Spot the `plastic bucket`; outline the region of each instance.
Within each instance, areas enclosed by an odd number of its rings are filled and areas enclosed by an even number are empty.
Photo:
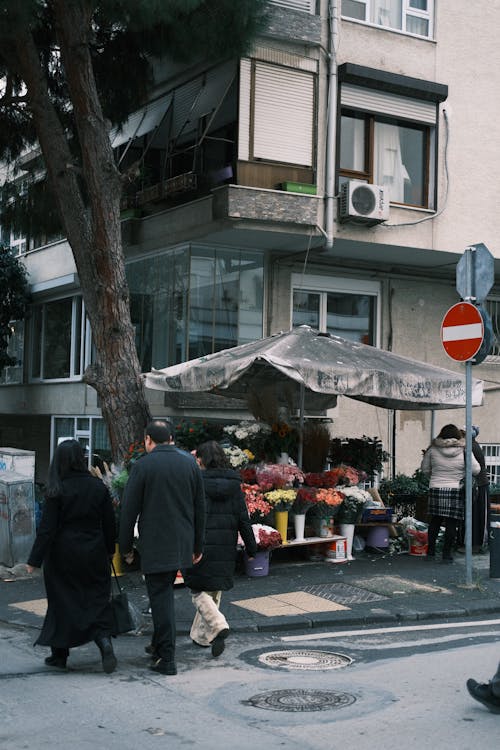
[[[387,526],[383,525],[379,526],[375,526],[370,528],[367,535],[366,544],[369,547],[385,548],[389,546],[389,531]]]
[[[252,577],[267,576],[269,572],[269,550],[261,550],[263,551],[258,551],[253,559],[248,559],[246,553],[244,558],[245,570],[247,576]]]
[[[409,537],[409,554],[415,556],[427,556],[428,548],[428,544],[417,544],[413,538]]]
[[[326,554],[326,559],[331,562],[347,562],[347,557],[346,538],[341,538],[332,542],[328,547]]]

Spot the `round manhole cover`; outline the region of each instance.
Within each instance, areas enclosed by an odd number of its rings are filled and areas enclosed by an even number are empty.
[[[347,693],[319,690],[293,689],[264,692],[256,695],[241,703],[261,709],[289,712],[304,712],[323,711],[343,708],[353,704],[357,700],[354,696]]]
[[[350,665],[353,661],[351,658],[344,655],[331,652],[315,650],[284,650],[280,651],[269,652],[259,655],[258,660],[266,666],[300,670],[318,670],[337,669]]]

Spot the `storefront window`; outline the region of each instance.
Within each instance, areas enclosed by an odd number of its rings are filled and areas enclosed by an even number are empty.
[[[142,371],[147,372],[153,367],[160,368],[260,338],[263,324],[263,261],[261,253],[190,245],[153,257],[127,264],[127,276],[130,288],[132,321],[136,332],[136,343]]]

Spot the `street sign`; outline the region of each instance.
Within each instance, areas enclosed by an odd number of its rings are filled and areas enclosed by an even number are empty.
[[[484,360],[491,352],[495,339],[492,322],[491,318],[486,310],[480,305],[476,306],[482,317],[483,323],[483,341],[480,348],[472,361],[472,365],[476,365],[481,364]]]
[[[494,283],[494,260],[493,256],[487,247],[482,243],[469,246],[464,252],[456,267],[456,289],[461,298],[465,300],[473,299],[478,302],[484,301],[492,287]]]
[[[483,341],[484,330],[482,317],[478,309],[472,304],[468,302],[461,302],[454,305],[446,312],[441,325],[441,337],[443,346],[448,356],[457,361],[466,361],[471,359],[479,350]]]

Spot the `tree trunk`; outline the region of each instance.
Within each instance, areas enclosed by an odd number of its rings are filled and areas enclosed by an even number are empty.
[[[110,438],[113,460],[119,460],[133,440],[141,439],[150,414],[141,377],[130,314],[129,297],[121,239],[120,216],[121,179],[115,164],[109,137],[109,127],[103,116],[97,92],[89,49],[92,4],[83,0],[54,0],[53,8],[61,54],[74,111],[82,157],[81,173],[72,163],[72,157],[62,126],[49,98],[46,80],[31,33],[27,29],[14,40],[17,65],[26,84],[38,138],[63,225],[74,256],[97,356],[96,361],[85,373],[85,381],[96,389]],[[78,181],[83,176],[85,200]]]

